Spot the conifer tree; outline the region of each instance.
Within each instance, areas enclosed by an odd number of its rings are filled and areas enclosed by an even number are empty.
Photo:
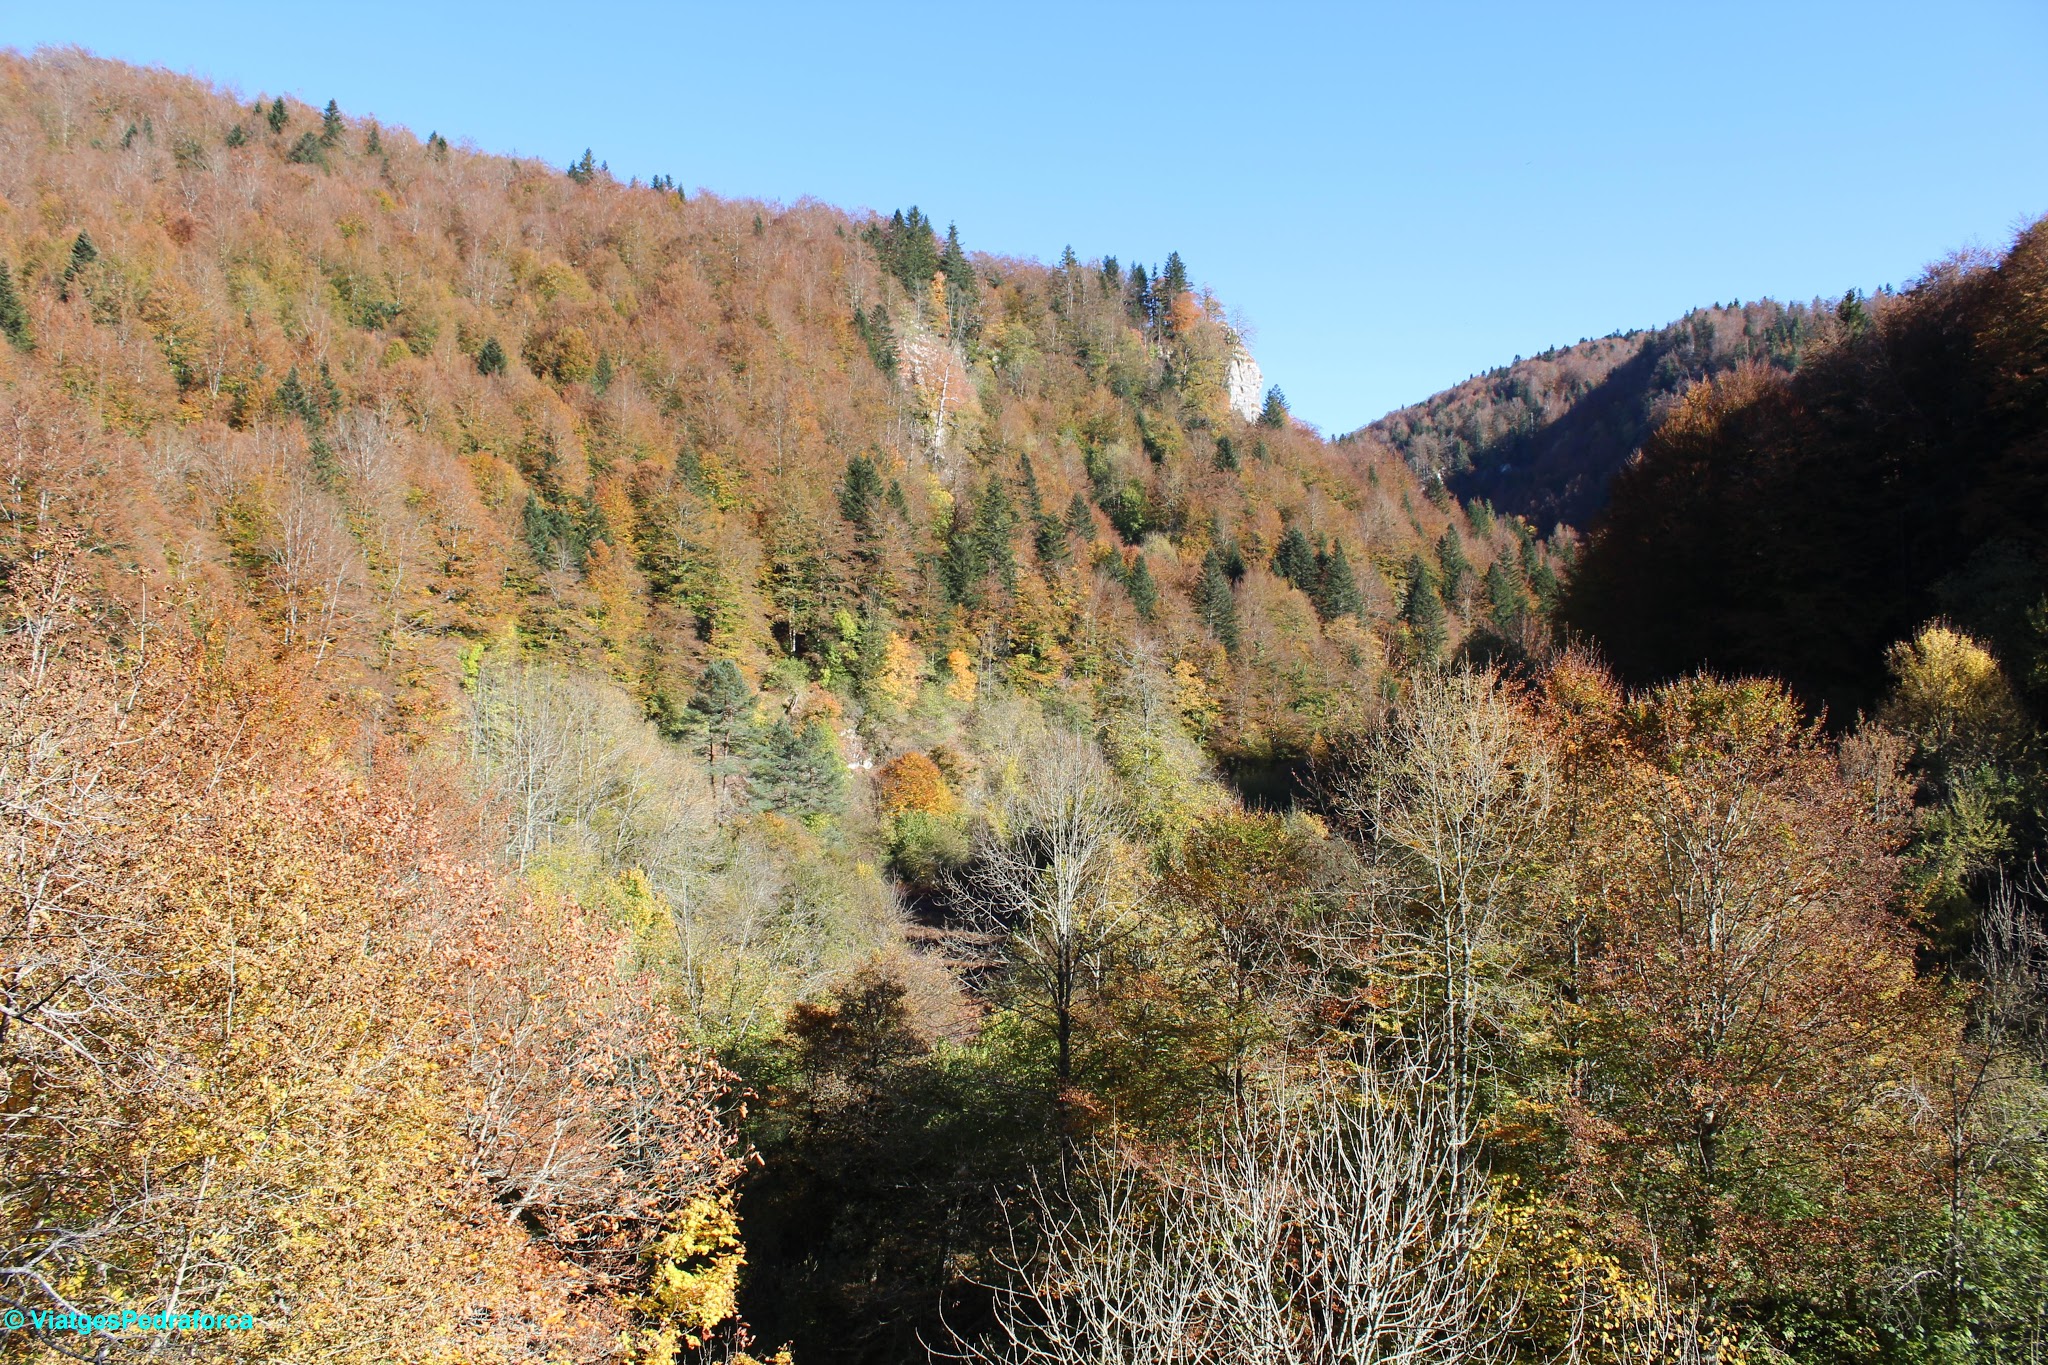
[[[276,399],[279,408],[285,413],[310,423],[317,420],[318,411],[300,378],[297,366],[292,366],[277,390]]]
[[[729,801],[735,781],[753,751],[755,735],[754,712],[756,701],[753,689],[732,660],[714,659],[700,676],[683,713],[685,732],[696,741],[708,764],[721,807]]]
[[[1282,538],[1274,554],[1272,565],[1274,573],[1305,593],[1314,594],[1318,585],[1315,570],[1315,555],[1304,532],[1297,525],[1289,528]]]
[[[1270,428],[1284,428],[1288,420],[1288,410],[1284,394],[1280,387],[1276,385],[1269,388],[1258,421],[1259,425]]]
[[[369,125],[364,148],[366,154],[374,156],[382,154],[381,134],[377,123],[373,120]]]
[[[1448,641],[1445,611],[1426,561],[1418,554],[1411,557],[1408,567],[1408,584],[1402,610],[1402,618],[1412,634],[1414,663],[1431,664],[1440,661]]]
[[[878,511],[884,497],[884,488],[878,469],[867,455],[855,455],[848,463],[839,491],[839,504],[842,516],[860,532],[866,534],[873,532]]]
[[[319,138],[310,131],[300,135],[286,156],[291,163],[325,167],[325,148]]]
[[[281,133],[289,118],[289,112],[282,98],[276,97],[265,115],[272,133]]]
[[[1233,442],[1228,435],[1217,436],[1214,457],[1214,468],[1220,472],[1235,472],[1241,467]]]
[[[1158,291],[1161,309],[1170,307],[1174,300],[1189,289],[1189,279],[1184,265],[1177,252],[1170,252],[1162,274]]]
[[[1526,602],[1524,588],[1505,557],[1497,557],[1484,574],[1483,586],[1489,606],[1489,614],[1496,633],[1510,638],[1518,633]]]
[[[503,375],[507,370],[507,357],[499,341],[494,337],[486,340],[478,353],[476,363],[480,373],[487,376]]]
[[[816,821],[839,812],[847,773],[833,746],[828,728],[814,716],[798,727],[785,716],[777,718],[760,737],[750,771],[750,786],[758,808],[775,810],[808,821]]]
[[[240,122],[231,126],[224,139],[225,145],[230,148],[238,148],[244,146],[248,140],[248,133]]]
[[[1463,551],[1462,540],[1456,525],[1449,525],[1437,543],[1436,552],[1440,571],[1443,597],[1447,603],[1455,603],[1460,599],[1467,579],[1471,572],[1471,566]]]
[[[320,139],[321,143],[329,147],[337,146],[344,131],[344,125],[336,101],[330,99],[323,112]]]
[[[1077,491],[1072,497],[1064,518],[1064,528],[1072,541],[1082,544],[1092,543],[1095,537],[1095,524],[1094,517],[1083,495]]]
[[[1140,553],[1134,556],[1133,563],[1125,579],[1126,587],[1134,608],[1141,620],[1149,623],[1155,619],[1159,600],[1156,583],[1150,572],[1144,555]],[[1224,591],[1229,592],[1226,583]]]
[[[992,572],[1005,590],[1014,590],[1016,582],[1014,555],[1011,540],[1018,516],[1000,476],[991,474],[976,508],[974,528],[975,556],[984,573]]]
[[[1347,615],[1363,618],[1364,601],[1342,543],[1338,541],[1326,554],[1318,552],[1318,586],[1313,599],[1319,615],[1325,622]]]
[[[1227,650],[1234,653],[1240,640],[1235,602],[1223,555],[1213,548],[1204,559],[1196,597],[1197,613]]]
[[[4,261],[0,261],[0,334],[4,334],[9,342],[22,351],[34,350],[34,341],[25,304],[16,289],[10,270]]]

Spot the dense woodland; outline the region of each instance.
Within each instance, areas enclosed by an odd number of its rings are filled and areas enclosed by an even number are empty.
[[[1908,595],[1869,606],[1866,715],[1819,717],[1833,674],[1642,631],[1599,583],[1671,581],[1630,510],[1712,496],[1660,469],[1666,446],[1706,458],[1740,405],[1865,375],[1920,309],[1943,320],[2004,479],[2041,450],[2039,228],[2000,266],[1966,262],[1813,331],[1791,384],[1747,369],[1688,395],[1588,546],[1456,494],[1371,437],[1330,445],[1272,397],[1248,423],[1224,399],[1234,336],[1187,264],[995,258],[922,213],[766,204],[493,156],[349,114],[56,51],[0,58],[0,798],[7,876],[0,944],[0,1300],[27,1313],[248,1312],[253,1330],[210,1334],[33,1327],[0,1335],[4,1359],[1369,1362],[2025,1361],[2048,1356],[2043,923],[2036,688],[2010,624]]]
[[[1792,372],[1806,353],[1824,344],[1841,330],[1834,311],[1817,299],[1810,305],[1764,301],[1703,307],[1662,329],[1622,331],[1514,361],[1372,423],[1350,438],[1393,448],[1426,480],[1445,482],[1462,500],[1479,501],[1542,525],[1589,526],[1605,504],[1612,480],[1693,384],[1751,365]]]

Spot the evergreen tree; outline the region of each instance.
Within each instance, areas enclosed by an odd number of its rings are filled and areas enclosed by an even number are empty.
[[[372,120],[369,126],[364,146],[365,153],[372,156],[381,155],[382,151],[381,136],[378,124]]]
[[[277,390],[276,399],[279,408],[288,415],[295,416],[308,423],[316,423],[320,415],[317,406],[301,381],[297,367],[292,366]]]
[[[1154,295],[1144,267],[1135,262],[1131,267],[1125,291],[1127,312],[1133,322],[1141,326],[1149,326],[1154,314]]]
[[[1460,599],[1467,579],[1471,572],[1471,566],[1463,551],[1462,540],[1457,528],[1455,524],[1447,527],[1435,548],[1441,576],[1442,594],[1447,603],[1455,603]]]
[[[756,701],[754,690],[731,659],[714,659],[700,676],[683,714],[684,732],[704,753],[721,806],[726,804],[734,784],[754,750],[756,729],[753,717]]]
[[[1014,590],[1016,579],[1012,537],[1017,521],[1017,514],[1007,490],[999,476],[991,474],[976,506],[974,530],[975,554],[984,574],[992,572],[1005,590]]]
[[[338,413],[342,405],[342,395],[330,372],[328,362],[323,359],[320,364],[320,390],[313,398],[315,406],[313,417],[316,421],[327,415]]]
[[[1273,557],[1272,568],[1275,574],[1305,593],[1314,594],[1318,585],[1315,569],[1315,555],[1305,534],[1298,525],[1290,527],[1281,539]]]
[[[580,159],[571,162],[566,172],[568,178],[580,185],[588,185],[596,178],[597,170],[591,149],[587,148]]]
[[[1216,439],[1213,467],[1220,472],[1235,472],[1241,467],[1233,442],[1229,436],[1223,434]]]
[[[839,505],[843,517],[864,535],[873,533],[880,507],[885,496],[882,480],[875,463],[866,455],[855,455],[848,463],[839,491]]]
[[[897,364],[896,344],[892,326],[886,312],[880,303],[875,303],[865,315],[857,307],[852,315],[855,332],[865,344],[873,364],[886,376],[894,376]]]
[[[1094,518],[1082,494],[1077,492],[1072,496],[1062,524],[1071,541],[1081,544],[1093,543],[1096,528]]]
[[[1517,634],[1526,605],[1525,591],[1518,575],[1514,573],[1505,557],[1498,557],[1489,567],[1483,579],[1483,587],[1489,606],[1489,613],[1495,632],[1510,639]]]
[[[4,261],[0,261],[0,334],[4,334],[10,343],[20,350],[29,351],[34,349],[34,340],[26,307],[15,287],[11,272]]]
[[[840,812],[847,772],[835,749],[828,728],[814,716],[798,728],[786,717],[778,717],[760,736],[750,770],[750,787],[758,808],[776,810],[811,823]]]
[[[248,135],[242,124],[238,122],[229,129],[225,137],[225,145],[230,148],[238,148],[244,146],[248,140]]]
[[[946,276],[946,296],[956,338],[967,335],[972,331],[979,298],[978,276],[961,245],[955,225],[949,225],[945,247],[938,266]]]
[[[1183,263],[1177,252],[1171,252],[1168,257],[1159,285],[1158,294],[1162,310],[1170,308],[1174,300],[1189,290],[1189,279]]]
[[[480,373],[487,376],[503,375],[507,370],[507,357],[499,341],[495,337],[487,339],[477,355],[476,363]]]
[[[270,106],[265,116],[272,133],[281,133],[289,118],[289,112],[282,98],[278,96]]]
[[[323,112],[320,140],[325,146],[332,147],[338,145],[345,128],[336,102],[330,99]]]
[[[1417,554],[1411,558],[1408,568],[1408,584],[1402,610],[1402,618],[1411,632],[1414,661],[1423,665],[1440,661],[1448,642],[1448,632],[1443,604],[1426,562]]]
[[[1227,650],[1234,653],[1240,640],[1235,602],[1222,553],[1212,549],[1205,557],[1196,596],[1197,613]]]
[[[287,154],[287,160],[293,163],[326,167],[325,148],[318,137],[310,131],[300,136]]]
[[[1258,421],[1259,425],[1270,428],[1285,428],[1288,420],[1288,410],[1284,394],[1278,385],[1269,388]]]
[[[1364,599],[1342,543],[1338,542],[1326,553],[1319,551],[1317,557],[1317,590],[1313,599],[1319,615],[1325,622],[1346,615],[1362,618],[1364,613]]]
[[[1144,555],[1138,552],[1125,578],[1125,584],[1132,603],[1140,619],[1149,623],[1155,619],[1159,601],[1158,589]]]

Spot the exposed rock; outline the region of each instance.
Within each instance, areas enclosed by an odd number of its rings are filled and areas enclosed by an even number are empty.
[[[1240,339],[1232,334],[1232,351],[1226,373],[1227,398],[1231,410],[1248,422],[1257,420],[1261,412],[1264,393],[1263,375],[1259,365]]]

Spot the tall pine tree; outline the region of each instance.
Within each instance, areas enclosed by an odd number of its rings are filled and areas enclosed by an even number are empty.
[[[11,272],[4,261],[0,261],[0,334],[4,334],[9,342],[18,349],[25,351],[34,350],[34,340],[26,307],[15,287]]]
[[[1235,603],[1224,556],[1213,548],[1204,559],[1196,595],[1197,613],[1228,651],[1234,653],[1239,643],[1239,629]]]
[[[1471,572],[1471,566],[1463,551],[1462,539],[1454,523],[1448,526],[1436,545],[1436,551],[1441,578],[1441,591],[1446,603],[1457,603],[1461,598],[1465,584]]]
[[[1408,567],[1408,584],[1402,608],[1402,618],[1410,633],[1412,662],[1427,665],[1439,662],[1448,643],[1448,632],[1444,608],[1428,564],[1418,554],[1411,557]]]

